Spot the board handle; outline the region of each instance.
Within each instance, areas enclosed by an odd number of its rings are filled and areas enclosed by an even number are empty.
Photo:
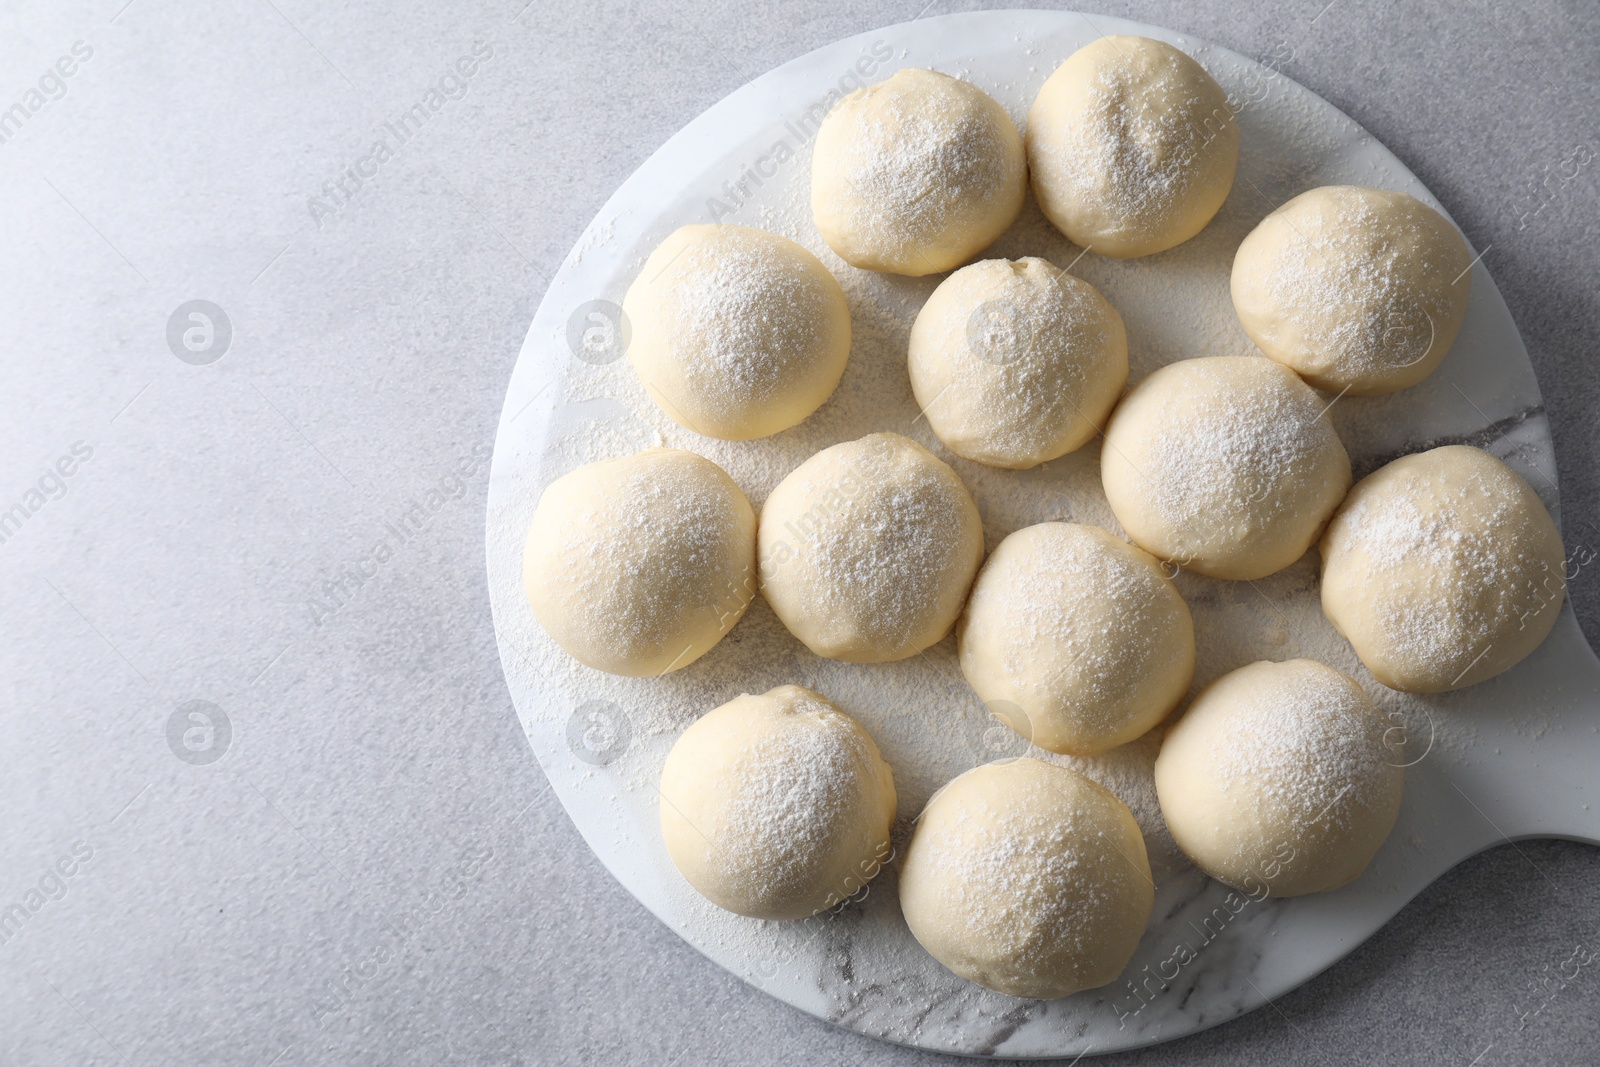
[[[1560,838],[1600,845],[1600,665],[1567,604],[1549,637],[1531,657],[1505,674],[1484,684],[1483,699],[1459,711],[1474,736],[1470,745],[1440,768],[1458,802],[1457,812],[1467,828],[1476,820],[1492,846],[1500,839]]]

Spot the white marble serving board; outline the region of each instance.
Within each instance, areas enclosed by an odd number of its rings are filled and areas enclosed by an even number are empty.
[[[1167,40],[1198,58],[1236,99],[1243,138],[1238,182],[1218,217],[1200,236],[1167,254],[1129,262],[1084,255],[1047,225],[1032,204],[988,256],[1042,255],[1102,288],[1128,322],[1133,381],[1178,358],[1252,351],[1227,301],[1228,270],[1236,244],[1274,206],[1314,185],[1349,183],[1399,188],[1437,204],[1414,176],[1349,118],[1271,68],[1183,34],[1103,16],[1012,10],[929,18],[840,41],[766,74],[709,109],[654,154],[607,203],[548,288],[513,372],[497,438],[488,502],[487,565],[502,666],[530,743],[561,801],[595,853],[639,901],[710,958],[776,998],[862,1033],[931,1050],[1012,1058],[1079,1056],[1154,1043],[1231,1019],[1298,985],[1350,951],[1453,863],[1503,840],[1540,835],[1600,841],[1592,769],[1600,756],[1600,668],[1567,607],[1546,645],[1513,671],[1462,693],[1406,698],[1374,683],[1319,612],[1315,554],[1263,582],[1236,583],[1179,575],[1197,622],[1197,686],[1253,660],[1312,656],[1352,673],[1394,718],[1398,761],[1410,764],[1405,803],[1392,837],[1362,879],[1338,892],[1286,901],[1233,899],[1176,853],[1157,811],[1148,772],[1159,738],[1151,737],[1093,761],[1069,761],[1124,796],[1144,827],[1159,890],[1151,925],[1122,981],[1055,1002],[1019,1001],[955,978],[919,949],[899,914],[893,863],[861,898],[820,919],[778,925],[726,915],[696,896],[671,867],[658,834],[655,783],[668,747],[688,721],[740,693],[792,681],[821,690],[863,721],[894,768],[901,806],[894,840],[900,849],[932,791],[964,769],[1027,747],[992,719],[958,674],[951,638],[905,663],[865,666],[819,660],[788,635],[759,598],[730,636],[702,660],[663,679],[617,679],[575,664],[550,643],[531,616],[520,587],[522,534],[543,486],[579,464],[660,444],[692,449],[725,466],[758,506],[778,479],[819,448],[884,428],[910,434],[952,462],[980,503],[989,547],[1021,525],[1068,517],[1118,530],[1098,485],[1098,445],[1029,472],[996,471],[951,458],[918,417],[904,369],[905,333],[937,278],[899,279],[851,269],[824,247],[809,220],[807,188],[814,121],[839,93],[916,65],[969,78],[1000,100],[1020,124],[1039,85],[1068,54],[1105,33],[1136,33]],[[856,335],[849,369],[835,397],[802,426],[759,442],[715,442],[676,427],[645,398],[616,342],[616,307],[649,250],[679,224],[721,220],[784,232],[817,252],[846,286]],[[1507,458],[1555,507],[1554,460],[1538,389],[1516,328],[1486,269],[1476,264],[1466,325],[1438,372],[1420,386],[1387,398],[1337,400],[1332,410],[1360,476],[1396,455],[1463,440]]]

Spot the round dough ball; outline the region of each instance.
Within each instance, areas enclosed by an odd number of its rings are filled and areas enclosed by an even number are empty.
[[[896,433],[878,433],[822,450],[794,470],[772,491],[763,508],[758,547],[762,593],[789,630],[819,656],[868,663],[909,658],[942,639],[955,622],[983,555],[983,532],[977,507],[956,473],[922,446]]]
[[[1019,530],[1003,540],[980,570],[959,629],[961,669],[978,695],[1013,729],[1047,750],[1087,757],[1130,742],[1154,727],[1176,706],[1192,680],[1196,652],[1192,619],[1183,598],[1152,557],[1101,529],[1052,521]]]
[[[1076,450],[1101,430],[1126,381],[1128,370],[1126,333],[1119,314],[1092,285],[1067,274],[1041,258],[987,260],[959,269],[937,287],[917,317],[910,334],[909,369],[914,395],[935,434],[958,456],[988,465],[1016,469],[1028,468]]]
[[[845,261],[859,267],[915,277],[950,270],[982,251],[1016,221],[1025,199],[1026,163],[1022,138],[1005,110],[981,89],[967,82],[930,70],[907,68],[878,84],[861,88],[839,102],[825,118],[816,136],[811,177],[811,200],[815,223],[826,243]]]
[[[1232,299],[1244,330],[1264,353],[1290,367],[1317,388],[1359,396],[1393,392],[1418,383],[1432,373],[1451,346],[1464,319],[1470,295],[1470,251],[1460,234],[1439,212],[1404,192],[1349,186],[1329,186],[1303,193],[1272,212],[1246,237],[1235,256],[1231,278]]]
[[[1161,810],[1174,840],[1197,866],[1223,883],[1250,894],[1288,897],[1335,889],[1355,879],[1365,869],[1389,835],[1399,811],[1405,773],[1384,741],[1390,723],[1351,678],[1316,661],[1298,659],[1280,663],[1261,661],[1228,673],[1203,691],[1166,736],[1154,768]]]
[[[754,596],[755,513],[741,490],[719,466],[691,452],[657,447],[628,457],[587,464],[552,482],[541,497],[528,530],[524,559],[525,591],[532,610],[545,631],[567,653],[590,667],[625,676],[661,675],[688,665],[712,648],[743,614]]]
[[[861,725],[817,693],[799,686],[784,685],[761,695],[742,695],[701,717],[677,739],[662,768],[660,813],[662,832],[673,863],[695,889],[719,907],[750,917],[777,920],[802,918],[833,908],[860,891],[891,857],[890,830],[897,807],[891,769]]]
[[[1322,539],[1322,610],[1379,682],[1394,689],[1424,693],[1443,692],[1477,684],[1514,666],[1540,645],[1555,624],[1565,593],[1565,551],[1559,531],[1533,488],[1504,462],[1477,448],[1455,445],[1402,457],[1363,479],[1351,492]]]
[[[624,298],[623,310],[632,331],[627,354],[643,386],[660,408],[677,423],[700,434],[731,441],[769,436],[802,422],[831,396],[843,374],[851,346],[849,306],[837,281],[816,257],[794,241],[759,229],[723,224],[695,224],[677,229],[652,253]]]
[[[1315,540],[1352,483],[1351,465],[1320,396],[1284,366],[1260,357],[1207,357],[1176,362],[1156,371],[1129,392],[1112,417],[1102,451],[1102,482],[1112,510],[1133,541],[1159,558],[1213,577],[1246,580],[1270,575],[1298,560]]]
[[[980,766],[956,778],[930,800],[915,829],[900,874],[900,901],[910,930],[929,953],[958,976],[1016,998],[1054,999],[1114,981],[1128,963],[1148,923],[1155,894],[1143,837],[1128,807],[1113,794],[1081,774],[1035,759],[1019,759]]]
[[[1230,193],[1238,160],[1239,131],[1224,91],[1195,60],[1164,42],[1136,36],[1105,36],[1075,52],[1046,80],[1032,106],[1027,120],[1027,152],[1035,195],[1046,217],[1074,243],[1108,257],[1129,258],[1165,251],[1193,237],[1210,222]]]

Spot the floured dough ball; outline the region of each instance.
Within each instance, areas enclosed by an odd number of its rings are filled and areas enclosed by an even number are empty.
[[[1547,637],[1559,613],[1565,590],[1565,553],[1560,533],[1533,488],[1504,462],[1478,448],[1456,445],[1402,457],[1363,479],[1350,493],[1322,539],[1322,610],[1379,682],[1398,690],[1429,693],[1460,689],[1496,676],[1524,659]]]
[[[1355,879],[1365,869],[1389,835],[1399,811],[1405,775],[1396,752],[1384,743],[1389,723],[1354,680],[1316,661],[1298,659],[1280,663],[1261,661],[1228,673],[1204,690],[1167,734],[1155,765],[1155,780],[1163,814],[1174,840],[1198,867],[1225,884],[1252,894],[1288,897],[1335,889]]]
[[[959,631],[961,669],[976,693],[999,718],[1039,747],[1059,753],[1089,756],[1134,740],[1159,723],[1189,688],[1195,662],[1194,624],[1184,600],[1153,557],[1099,528],[1053,521],[1028,527],[1006,537],[985,563],[975,583]]]
[[[850,717],[813,690],[786,684],[761,695],[742,695],[701,717],[678,738],[662,767],[660,812],[662,832],[673,863],[695,889],[719,907],[750,917],[775,920],[803,918],[834,907],[860,892],[890,858],[890,829],[897,808],[892,773],[870,736]]]
[[[1416,384],[1431,374],[1450,348],[1465,317],[1470,293],[1470,251],[1460,234],[1439,212],[1404,192],[1350,186],[1328,186],[1302,193],[1267,216],[1240,244],[1230,277],[1233,302],[1246,333],[1264,353],[1290,367],[1318,388],[1360,396],[1392,392]]]
[[[1104,256],[1127,258],[1160,252],[1187,241],[1207,225],[1226,199],[1234,181],[1239,149],[1239,131],[1224,91],[1196,61],[1167,43],[1136,36],[1105,36],[1075,52],[1044,82],[1027,119],[1027,153],[1035,195],[1045,215],[1073,242]]]
[[[1021,470],[1072,452],[1100,431],[1127,379],[1128,367],[1126,334],[1119,314],[1092,285],[1067,274],[1041,258],[987,260],[959,269],[937,287],[916,318],[909,340],[909,371],[914,394],[933,431],[957,456],[993,466]]]
[[[802,422],[831,396],[844,371],[852,342],[848,304],[837,281],[814,255],[788,238],[753,228],[722,224],[695,224],[677,229],[652,253],[625,296],[623,309],[632,330],[627,355],[651,399],[673,420],[695,432],[722,439],[744,440],[771,435]]]
[[[1154,893],[1143,837],[1129,809],[1113,794],[1081,774],[1032,758],[983,765],[956,778],[928,802],[910,843],[900,875],[901,906],[912,933],[934,958],[959,976],[1016,998],[1053,999],[1112,982],[1128,963],[1149,921]]]
[[[945,637],[958,616],[983,554],[983,532],[977,507],[956,473],[922,446],[896,433],[878,433],[822,450],[794,470],[772,491],[763,508],[758,547],[762,593],[789,630],[818,655],[855,662],[884,662],[911,657]]]
[[[659,675],[684,667],[711,649],[742,615],[754,596],[755,514],[744,494],[720,466],[687,451],[656,448],[628,457],[587,464],[550,483],[536,507],[525,544],[524,577],[527,598],[540,625],[565,652],[592,668],[627,676]]]
[[[1320,396],[1283,365],[1258,357],[1207,357],[1176,362],[1156,371],[1129,392],[1112,417],[1102,451],[1102,482],[1112,510],[1133,541],[1161,559],[1213,577],[1245,580],[1267,576],[1295,562],[1310,547],[1352,483],[1351,465]]]
[[[948,270],[979,254],[1017,219],[1025,198],[1026,164],[1022,138],[1005,110],[981,89],[967,82],[930,70],[906,68],[881,83],[857,90],[834,106],[816,134],[810,198],[816,226],[829,246],[845,261],[861,268],[917,277]]]

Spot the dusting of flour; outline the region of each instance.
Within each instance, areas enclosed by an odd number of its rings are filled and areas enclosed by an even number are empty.
[[[614,820],[579,819],[598,850],[639,867],[628,883],[691,941],[745,977],[844,1023],[905,1042],[922,1042],[925,1013],[908,1020],[905,1004],[939,1005],[933,1021],[962,1052],[990,1050],[1019,1024],[1018,1004],[948,976],[911,940],[899,916],[892,859],[862,899],[816,922],[769,924],[724,913],[697,896],[673,871],[656,831],[659,770],[673,739],[694,718],[736,696],[792,683],[815,689],[862,723],[893,769],[900,806],[893,843],[902,852],[926,799],[957,774],[998,756],[1027,754],[1079,770],[1128,802],[1145,835],[1158,890],[1154,937],[1177,897],[1192,898],[1203,880],[1173,848],[1155,800],[1151,769],[1161,730],[1097,758],[1076,759],[1039,752],[1001,729],[959,673],[952,637],[905,661],[863,666],[820,659],[789,634],[760,597],[723,641],[689,668],[657,679],[622,679],[585,668],[564,656],[532,623],[516,589],[495,589],[508,672],[540,680],[541,700],[518,702],[530,737],[565,796],[621,812]],[[538,492],[555,477],[584,463],[662,444],[696,451],[726,469],[758,508],[781,478],[822,448],[884,430],[909,435],[952,466],[979,504],[989,549],[1014,530],[1049,519],[1095,524],[1121,535],[1099,485],[1099,439],[1062,458],[1020,473],[984,467],[955,457],[932,435],[911,394],[905,359],[912,320],[942,276],[909,279],[852,269],[829,250],[811,224],[808,143],[720,221],[769,229],[804,244],[838,277],[850,304],[853,333],[851,361],[834,396],[800,426],[755,442],[718,442],[683,429],[655,408],[623,360],[596,367],[570,358],[564,333],[551,329],[544,358],[562,363],[547,435],[519,458],[510,503],[490,512],[491,557],[515,558]],[[1346,152],[1354,126],[1309,95],[1291,87],[1237,116],[1242,135],[1238,182],[1216,218],[1197,237],[1169,252],[1132,261],[1083,254],[1049,225],[1030,198],[1019,221],[985,253],[985,258],[1041,257],[1098,287],[1127,326],[1131,386],[1169,362],[1198,356],[1254,354],[1233,312],[1228,287],[1233,251],[1262,217],[1292,196],[1323,183],[1416,186]],[[1415,741],[1423,730],[1430,745],[1460,748],[1470,743],[1470,728],[1434,711],[1429,699],[1390,692],[1373,681],[1320,613],[1314,553],[1276,575],[1254,582],[1225,582],[1184,572],[1175,579],[1195,617],[1197,661],[1193,693],[1228,671],[1261,659],[1312,658],[1350,674]],[[600,290],[571,297],[619,301],[654,246],[682,223],[710,221],[704,205],[784,131],[785,113],[704,163],[697,181],[662,203],[654,221],[619,223],[606,243],[584,248],[585,262],[614,264]],[[1072,32],[997,46],[956,66],[897,51],[897,61],[972,77],[1020,123],[1045,76],[1089,37]],[[1338,400],[1331,411],[1358,471],[1416,441],[1414,428],[1438,426],[1441,390],[1427,384],[1387,398]],[[614,708],[631,742],[605,767],[580,759],[557,740],[574,709],[596,700]],[[1244,65],[1184,43],[1230,93],[1243,94]],[[971,47],[944,40],[949,55]]]

